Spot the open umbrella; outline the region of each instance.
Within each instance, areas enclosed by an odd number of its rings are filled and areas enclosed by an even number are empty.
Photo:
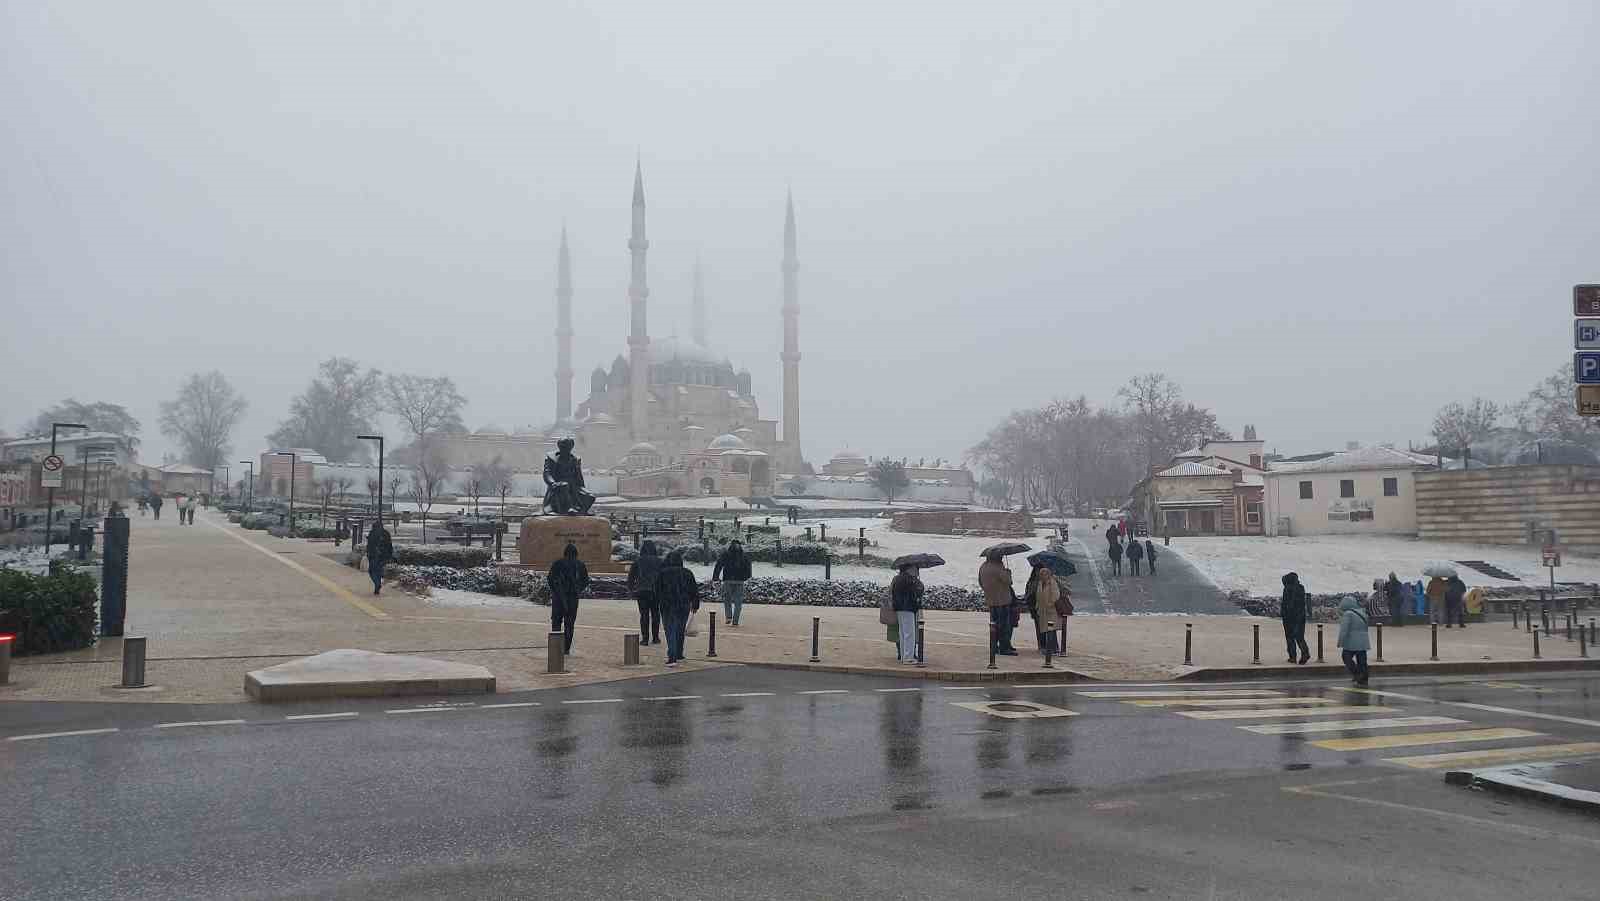
[[[1018,542],[1003,542],[986,548],[982,553],[981,557],[988,557],[997,554],[1001,556],[1007,556],[1025,552],[1032,549],[1029,545]]]
[[[1428,563],[1422,570],[1422,574],[1430,577],[1449,578],[1457,576],[1457,571],[1454,566],[1446,562],[1438,561]]]
[[[921,568],[927,568],[945,565],[946,561],[939,555],[931,553],[915,553],[897,557],[893,562],[894,568],[900,568],[906,566],[913,566]]]
[[[1060,577],[1073,576],[1076,572],[1076,566],[1061,553],[1050,550],[1033,553],[1027,559],[1028,563],[1034,566],[1044,566]]]

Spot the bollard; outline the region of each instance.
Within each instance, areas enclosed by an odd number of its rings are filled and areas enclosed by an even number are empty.
[[[1319,623],[1317,627],[1316,645],[1317,649],[1316,659],[1319,664],[1324,663],[1324,647],[1323,624]]]
[[[1252,624],[1253,638],[1253,664],[1259,665],[1261,663],[1260,654],[1259,634],[1260,624]]]
[[[810,662],[815,663],[820,662],[820,617],[813,617],[812,630],[811,651]]]
[[[775,536],[775,545],[776,565],[781,568],[784,565],[782,552],[783,548],[781,536]]]
[[[1536,630],[1532,633],[1533,637],[1533,659],[1540,659],[1541,656],[1540,651],[1539,632]]]
[[[770,526],[770,516],[764,518],[763,526]]]
[[[1512,608],[1513,618],[1513,629],[1515,630],[1520,627],[1519,618],[1519,606],[1514,605]]]
[[[1573,640],[1572,628],[1574,615],[1570,613],[1566,615],[1565,628],[1565,639],[1569,642]]]
[[[827,523],[819,523],[821,540],[826,544],[827,536]]]
[[[997,654],[996,646],[997,644],[997,627],[995,623],[991,621],[989,625],[989,661],[987,669],[998,669],[996,660]]]
[[[1061,618],[1057,656],[1066,657],[1066,651],[1068,624],[1067,617],[1062,616]]]
[[[8,684],[11,654],[15,636],[10,634],[0,634],[0,685]]]
[[[1378,622],[1376,632],[1376,662],[1383,662],[1383,624]]]
[[[1588,657],[1586,632],[1581,626],[1578,631],[1578,635],[1579,653],[1580,657]]]
[[[917,623],[917,628],[916,639],[917,643],[915,659],[917,667],[925,667],[925,623],[919,616]]]
[[[640,664],[640,637],[631,633],[624,636],[624,653],[623,666],[636,666]]]
[[[825,557],[825,581],[831,581],[832,556],[829,552]]]
[[[560,674],[565,673],[564,664],[564,634],[559,631],[553,631],[548,634],[547,641],[547,674]]]
[[[1184,656],[1184,665],[1188,666],[1192,665],[1192,623],[1185,623]]]
[[[1431,626],[1431,632],[1430,661],[1438,661],[1437,651],[1438,645],[1438,624],[1434,622]]]
[[[716,613],[713,611],[709,613],[709,629],[707,658],[713,658],[717,657],[716,648]]]
[[[145,687],[146,638],[125,637],[123,641],[122,676],[121,688],[140,688]]]
[[[1043,668],[1053,668],[1052,659],[1052,653],[1047,641],[1044,650],[1044,659]]]

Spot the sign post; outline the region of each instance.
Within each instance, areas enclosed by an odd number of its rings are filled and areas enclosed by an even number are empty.
[[[1574,380],[1576,384],[1576,403],[1578,416],[1600,416],[1600,318],[1584,318],[1600,316],[1600,284],[1581,284],[1573,286],[1573,315],[1577,317],[1574,326]]]
[[[1553,602],[1555,594],[1555,587],[1554,570],[1561,565],[1560,547],[1547,543],[1542,549],[1542,565],[1549,569],[1550,577],[1551,597]]]
[[[64,461],[62,457],[52,453],[44,458],[42,463],[41,482],[41,487],[50,488],[57,488],[62,487],[63,479]]]

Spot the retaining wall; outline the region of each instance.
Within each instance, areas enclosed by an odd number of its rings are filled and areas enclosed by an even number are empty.
[[[1560,545],[1567,551],[1600,554],[1600,466],[1556,465],[1500,466],[1467,471],[1419,472],[1415,477],[1418,530],[1419,538],[1494,544],[1536,544],[1544,541],[1538,530],[1556,529]]]

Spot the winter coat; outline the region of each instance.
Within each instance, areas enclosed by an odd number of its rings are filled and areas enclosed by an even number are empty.
[[[699,586],[692,572],[683,566],[681,552],[669,554],[656,579],[656,599],[663,613],[674,613],[680,615],[690,613],[699,608]]]
[[[712,575],[712,581],[721,581],[740,582],[747,581],[751,578],[752,568],[750,559],[742,548],[736,550],[731,546],[718,557]]]
[[[639,556],[630,566],[627,576],[627,589],[637,597],[654,592],[657,578],[664,562],[657,553],[653,542],[644,542]]]
[[[1146,558],[1153,563],[1157,557],[1157,550],[1155,545],[1151,541],[1147,540],[1144,544]]]
[[[1140,542],[1136,540],[1128,543],[1126,550],[1126,554],[1130,561],[1137,561],[1142,559],[1144,555],[1144,549]]]
[[[1454,606],[1460,605],[1464,600],[1468,586],[1457,577],[1450,577],[1445,584],[1445,600],[1447,604]]]
[[[1122,545],[1116,542],[1112,542],[1109,547],[1108,552],[1108,557],[1114,562],[1120,561],[1123,555],[1123,550]]]
[[[916,574],[902,572],[893,579],[890,588],[893,609],[896,613],[907,612],[915,612],[920,611],[924,588],[923,584]]]
[[[1109,544],[1117,543],[1120,533],[1116,525],[1113,525],[1108,527],[1105,533],[1106,538]]]
[[[1391,574],[1384,587],[1387,601],[1393,607],[1401,607],[1405,598],[1404,583],[1400,582],[1397,577]]]
[[[1369,618],[1357,597],[1346,597],[1340,604],[1341,615],[1337,646],[1347,651],[1366,651],[1370,648],[1368,632]]]
[[[1012,581],[1012,573],[1004,563],[997,560],[985,560],[978,572],[980,587],[985,597],[986,606],[990,608],[1007,607],[1014,603],[1015,597]]]
[[[368,561],[369,569],[374,568],[380,569],[393,559],[394,553],[391,536],[387,530],[380,527],[369,532],[365,551]]]
[[[1289,573],[1282,578],[1284,588],[1280,605],[1280,617],[1285,624],[1303,624],[1307,621],[1308,609],[1305,587],[1299,582],[1297,574]]]
[[[590,584],[590,576],[584,563],[579,559],[575,548],[569,547],[562,559],[553,563],[548,571],[547,582],[553,598],[567,601],[576,599]]]
[[[1057,606],[1061,593],[1053,572],[1046,569],[1036,569],[1030,577],[1026,591],[1029,607],[1036,621],[1037,631],[1052,631],[1057,627],[1058,619]]]
[[[1443,604],[1446,597],[1447,583],[1445,579],[1438,577],[1431,577],[1425,591],[1425,596],[1431,605]]]

